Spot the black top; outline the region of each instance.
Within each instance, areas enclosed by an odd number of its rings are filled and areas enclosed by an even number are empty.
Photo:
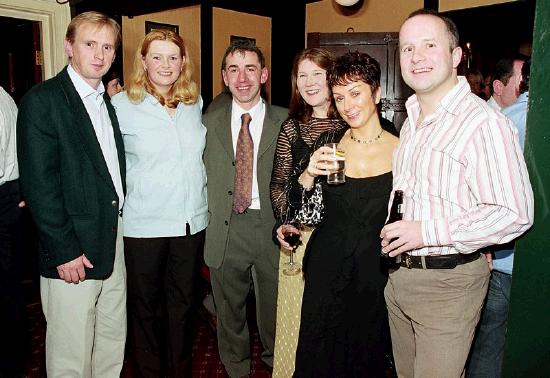
[[[387,365],[387,357],[391,352],[387,312],[383,293],[387,278],[387,269],[381,259],[380,231],[385,223],[389,198],[392,187],[392,173],[388,172],[378,176],[359,178],[346,177],[346,182],[341,185],[327,185],[324,177],[320,178],[323,188],[323,197],[326,213],[322,222],[314,231],[308,243],[303,263],[305,285],[301,315],[301,321],[294,377],[384,377]],[[313,148],[328,142],[339,142],[347,129],[324,133],[315,143]],[[297,173],[291,181],[289,195],[294,197],[296,207],[302,196],[302,188],[297,182]],[[300,163],[307,167],[309,157]]]

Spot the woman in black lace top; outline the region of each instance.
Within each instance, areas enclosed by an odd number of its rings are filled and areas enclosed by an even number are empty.
[[[270,189],[271,199],[274,212],[279,225],[289,222],[293,219],[293,209],[287,206],[287,187],[291,176],[299,162],[310,154],[310,148],[318,137],[326,131],[342,129],[346,124],[339,118],[331,98],[331,94],[327,85],[326,74],[333,61],[332,55],[324,49],[312,48],[300,52],[295,58],[292,73],[292,94],[289,109],[289,117],[282,125],[278,138]],[[290,377],[294,370],[294,357],[296,348],[303,284],[301,276],[287,276],[279,273],[279,290],[273,377]],[[311,230],[301,230],[302,245],[295,251],[296,261],[301,261]],[[288,250],[281,248],[281,264],[288,261]]]

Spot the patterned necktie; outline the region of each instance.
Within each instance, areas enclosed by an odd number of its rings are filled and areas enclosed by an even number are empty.
[[[251,204],[253,169],[254,146],[249,128],[251,117],[249,113],[244,113],[241,117],[241,128],[239,132],[236,148],[235,176],[234,189],[234,196],[233,209],[234,213],[239,214],[243,213]]]

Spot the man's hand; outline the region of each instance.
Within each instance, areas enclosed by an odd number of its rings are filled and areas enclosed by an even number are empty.
[[[424,243],[422,238],[421,225],[421,221],[398,221],[384,226],[380,233],[382,249],[382,253],[389,253],[390,258],[405,252],[424,247]]]
[[[56,268],[61,279],[68,283],[73,283],[77,284],[80,282],[85,280],[85,268],[93,268],[92,263],[88,260],[84,254],[75,259],[60,265]]]

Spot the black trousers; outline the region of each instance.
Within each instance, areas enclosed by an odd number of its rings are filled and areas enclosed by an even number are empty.
[[[28,339],[26,318],[21,280],[21,261],[22,257],[21,226],[22,209],[18,207],[20,200],[18,181],[9,181],[0,186],[0,336],[0,377],[9,377],[21,375],[23,371],[25,359],[28,352]]]
[[[124,238],[127,279],[127,294],[129,337],[132,359],[132,377],[191,377],[191,359],[192,347],[191,312],[195,299],[195,284],[198,273],[198,264],[203,250],[205,230],[196,234],[179,237],[151,238]]]

